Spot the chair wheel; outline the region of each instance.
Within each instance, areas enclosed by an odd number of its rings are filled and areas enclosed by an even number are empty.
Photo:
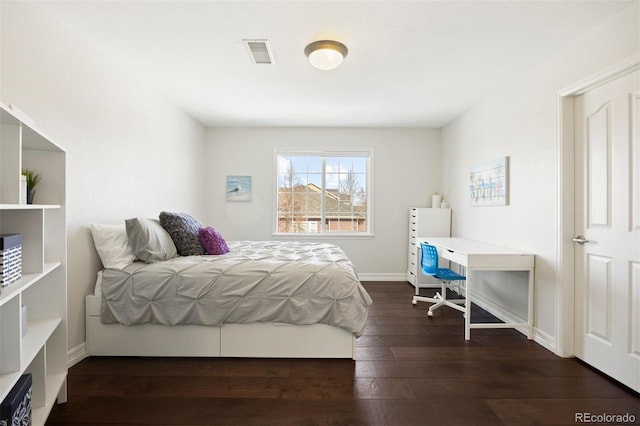
[[[433,313],[430,309],[427,313],[427,314],[429,317],[433,317]]]

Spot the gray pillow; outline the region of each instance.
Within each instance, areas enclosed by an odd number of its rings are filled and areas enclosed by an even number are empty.
[[[177,213],[164,211],[159,214],[160,223],[171,237],[177,249],[178,254],[183,256],[200,255],[204,255],[205,251],[199,240],[198,234],[203,225],[197,219],[190,215],[185,213]]]
[[[125,220],[125,223],[129,245],[133,251],[137,258],[147,263],[152,263],[171,259],[177,256],[177,251],[174,243],[170,236],[160,224],[158,220],[145,218],[133,218]]]

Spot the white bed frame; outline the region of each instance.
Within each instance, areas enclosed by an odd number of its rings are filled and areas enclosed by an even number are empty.
[[[224,324],[220,327],[191,325],[170,326],[153,324],[126,326],[118,324],[102,324],[100,318],[101,294],[86,295],[86,343],[88,356],[148,356],[211,357],[262,357],[285,358],[348,358],[355,359],[355,335],[343,329],[323,324],[303,325],[295,325],[276,323]]]

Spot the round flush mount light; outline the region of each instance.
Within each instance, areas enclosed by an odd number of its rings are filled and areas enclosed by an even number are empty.
[[[348,52],[347,46],[337,41],[329,40],[320,40],[311,43],[305,47],[304,52],[312,66],[321,70],[330,70],[336,68],[342,63]]]

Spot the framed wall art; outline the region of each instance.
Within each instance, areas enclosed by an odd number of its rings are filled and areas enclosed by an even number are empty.
[[[491,161],[476,164],[471,167],[470,176],[470,198],[472,206],[503,206],[508,204],[509,176],[509,165],[508,157],[504,156]]]
[[[226,185],[226,201],[251,201],[252,191],[252,176],[227,176]]]

